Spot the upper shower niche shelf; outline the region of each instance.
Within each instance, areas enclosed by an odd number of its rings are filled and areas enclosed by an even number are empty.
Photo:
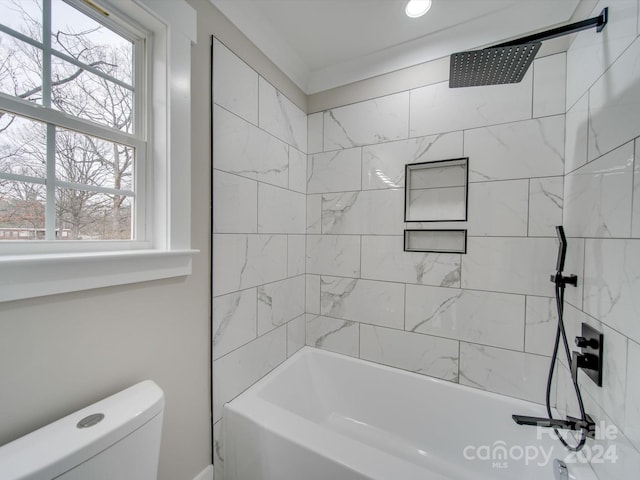
[[[468,157],[454,159],[410,164],[405,165],[405,222],[467,221],[467,213]]]

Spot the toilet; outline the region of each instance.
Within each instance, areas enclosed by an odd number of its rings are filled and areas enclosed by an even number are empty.
[[[0,447],[0,480],[156,480],[157,474],[164,404],[164,393],[154,382],[147,380],[135,385]]]

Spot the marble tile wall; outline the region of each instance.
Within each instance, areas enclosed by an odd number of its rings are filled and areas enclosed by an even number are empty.
[[[640,143],[640,43],[639,33],[640,1],[622,0],[618,2],[599,2],[591,14],[596,15],[608,5],[610,20],[602,34],[587,31],[579,33],[567,53],[567,90],[566,94],[567,126],[563,219],[568,238],[568,248],[577,254],[569,257],[566,271],[579,275],[579,286],[567,290],[566,324],[570,338],[580,333],[581,323],[588,323],[604,333],[604,359],[603,385],[600,389],[580,371],[578,378],[587,411],[598,422],[603,422],[615,431],[613,438],[599,440],[591,444],[616,455],[590,462],[600,480],[636,477],[640,466],[640,417],[637,412],[640,401],[640,380],[637,371],[640,367],[640,280],[640,208],[638,192],[640,185],[638,154]],[[558,409],[574,416],[578,412],[569,374],[564,360],[558,387]]]
[[[306,341],[305,288],[307,154],[307,119],[305,114],[244,62],[216,39],[213,46],[213,193],[212,284],[214,459],[217,478],[222,478],[223,459],[222,438],[223,406],[302,347]]]
[[[548,279],[555,265],[556,246],[554,226],[562,222],[565,124],[565,53],[538,59],[521,84],[450,90],[446,82],[309,115],[308,125],[306,291],[306,344],[512,396],[543,402],[551,342],[554,335],[553,288]],[[469,205],[468,222],[404,223],[404,164],[469,156]],[[404,228],[468,228],[467,254],[403,252]]]

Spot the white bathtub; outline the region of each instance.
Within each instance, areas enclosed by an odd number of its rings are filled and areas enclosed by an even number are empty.
[[[553,480],[553,458],[565,459],[569,453],[548,434],[537,434],[537,427],[519,426],[510,418],[513,413],[537,416],[545,415],[543,406],[312,348],[305,347],[245,392],[224,407],[224,430],[225,480],[482,480],[486,479]],[[567,462],[571,477],[581,480],[596,480],[588,465]]]

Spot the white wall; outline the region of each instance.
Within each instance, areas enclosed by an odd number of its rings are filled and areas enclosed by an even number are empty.
[[[551,312],[553,285],[547,280],[555,265],[555,225],[562,221],[562,178],[564,171],[564,53],[537,59],[521,84],[449,90],[447,81],[310,115],[309,123],[308,195],[307,200],[307,344],[472,386],[542,403],[554,324]],[[408,253],[403,251],[403,229],[417,227],[403,222],[404,194],[404,165],[410,163],[456,158],[469,156],[469,200],[468,223],[419,223],[418,228],[468,228],[467,254]]]
[[[604,6],[610,6],[610,21],[603,32],[586,31],[579,34],[567,53],[567,127],[564,196],[564,222],[573,256],[566,269],[580,276],[578,289],[568,288],[566,314],[569,339],[580,333],[580,324],[584,321],[604,333],[604,360],[603,387],[599,388],[583,374],[579,374],[586,410],[597,420],[617,428],[616,439],[598,442],[604,449],[618,455],[618,461],[591,462],[600,479],[618,479],[635,477],[640,467],[640,382],[637,370],[640,366],[640,283],[637,278],[640,267],[640,208],[638,189],[640,185],[638,154],[640,131],[640,46],[639,30],[640,9],[637,0],[623,0],[614,2],[599,2],[592,14],[598,14]],[[563,368],[558,390],[559,407],[575,415],[578,411],[566,368]]]
[[[306,178],[307,115],[216,38],[213,49],[213,168],[213,368],[214,444],[216,472],[222,468],[221,445],[221,429],[224,403],[232,399],[304,345],[305,280]]]

